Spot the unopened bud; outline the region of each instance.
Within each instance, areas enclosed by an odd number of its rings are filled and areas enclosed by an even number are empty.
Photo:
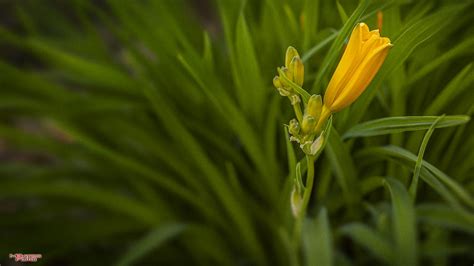
[[[320,95],[312,95],[308,101],[308,104],[306,108],[306,112],[310,115],[314,117],[316,121],[318,121],[321,114],[322,108],[322,99]]]
[[[311,148],[312,142],[310,141],[305,141],[300,143],[300,148],[302,149],[304,153],[310,155],[311,153]]]
[[[295,184],[291,193],[291,207],[294,217],[298,217],[300,213],[302,205],[303,200],[300,192],[296,186]]]
[[[293,79],[293,74],[290,69],[286,67],[282,67],[281,69],[283,73],[288,79],[292,81]],[[289,83],[282,78],[280,79],[280,83],[282,83],[282,86],[287,87],[291,86],[290,85]]]
[[[299,57],[299,55],[297,51],[294,47],[290,46],[289,46],[286,51],[285,60],[285,65],[288,69],[292,59],[296,56],[297,57]]]
[[[288,68],[284,67],[278,68],[278,70],[280,74],[279,79],[279,81],[282,87],[291,92],[293,91],[293,90],[290,83],[292,82],[293,75]]]
[[[292,58],[289,68],[290,72],[293,74],[293,78],[292,79],[297,85],[301,87],[303,85],[304,79],[304,65],[302,61],[299,56],[296,56]]]
[[[288,90],[286,89],[288,88],[277,88],[277,89],[281,96],[288,96],[292,95],[292,92]]]
[[[296,137],[292,136],[290,136],[290,141],[294,141],[295,142],[300,143],[300,139]]]
[[[305,115],[303,118],[302,124],[301,127],[303,133],[305,134],[311,132],[316,125],[317,121],[315,120],[313,116],[309,115]]]
[[[296,94],[293,94],[289,96],[292,106],[293,105],[299,104],[301,101],[300,97]]]
[[[322,133],[317,139],[313,141],[309,140],[304,142],[300,144],[300,148],[302,149],[305,154],[310,155],[316,155],[321,149],[323,145],[324,139],[324,137]]]
[[[282,88],[282,86],[279,76],[275,76],[273,79],[273,84],[275,87],[275,88],[279,89],[277,88]]]
[[[296,136],[299,134],[300,130],[300,126],[297,120],[296,119],[292,119],[289,123],[288,130],[291,135]]]
[[[324,138],[323,134],[322,134],[311,144],[310,151],[310,155],[316,155],[322,147],[323,146]]]

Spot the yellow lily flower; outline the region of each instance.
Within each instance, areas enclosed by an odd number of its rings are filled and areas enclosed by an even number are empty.
[[[381,37],[378,30],[369,31],[368,26],[364,23],[359,23],[355,28],[352,33],[347,46],[343,55],[330,81],[324,96],[324,104],[321,116],[323,118],[328,116],[332,113],[337,112],[350,105],[361,95],[372,80],[384,61],[388,53],[389,49],[392,45],[389,38]]]

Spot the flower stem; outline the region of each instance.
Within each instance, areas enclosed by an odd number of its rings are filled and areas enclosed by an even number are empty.
[[[293,239],[294,249],[297,254],[299,251],[299,244],[301,240],[301,235],[303,223],[306,216],[307,209],[312,192],[314,180],[314,166],[315,156],[306,155],[307,163],[307,175],[304,193],[303,196],[302,205],[294,224],[293,235]]]
[[[302,111],[301,108],[300,103],[297,103],[293,104],[294,111],[297,119],[300,124],[301,125],[303,117]]]

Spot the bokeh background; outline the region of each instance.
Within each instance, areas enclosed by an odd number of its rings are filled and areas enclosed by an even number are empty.
[[[0,264],[21,265],[8,257],[10,253],[43,254],[35,265],[289,265],[297,261],[302,265],[469,265],[473,264],[474,207],[473,197],[474,143],[473,125],[469,120],[473,110],[474,9],[472,1],[424,0],[374,1],[276,0],[249,1],[227,0],[98,0],[1,0],[0,7]],[[290,244],[292,221],[289,199],[297,161],[304,157],[298,147],[286,141],[284,125],[293,117],[290,104],[271,86],[277,67],[283,65],[286,47],[296,46],[305,64],[305,90],[322,94],[341,54],[348,35],[356,22],[364,22],[391,39],[394,46],[382,69],[362,97],[350,108],[335,115],[330,144],[316,163],[316,180],[308,218],[304,228],[301,253],[293,251]],[[387,131],[367,136],[355,125],[374,119],[397,116],[435,116],[448,115],[430,137],[426,132],[436,118],[422,119],[408,127],[392,122],[383,124]],[[407,189],[417,166],[421,177],[416,200],[409,199]]]

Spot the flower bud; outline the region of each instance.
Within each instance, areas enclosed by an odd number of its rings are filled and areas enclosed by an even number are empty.
[[[289,68],[291,61],[294,57],[299,57],[299,55],[297,51],[294,47],[290,46],[287,49],[285,57],[285,65],[288,69]]]
[[[300,126],[297,120],[296,119],[292,119],[289,123],[288,130],[291,135],[296,136],[299,134],[300,130]]]
[[[311,144],[310,149],[310,155],[316,155],[322,147],[323,146],[324,138],[323,134],[322,134]]]
[[[301,87],[303,85],[304,79],[304,66],[302,61],[299,56],[296,56],[292,58],[289,68],[290,72],[293,74],[292,81],[296,83],[297,85]]]
[[[308,140],[300,144],[300,148],[302,149],[305,154],[314,156],[315,155],[320,151],[323,146],[324,140],[324,132],[319,135],[320,136],[313,141],[312,140]]]
[[[291,91],[287,90],[287,88],[277,88],[277,89],[281,96],[288,96],[292,95]]]
[[[319,95],[312,95],[309,100],[306,109],[306,113],[314,117],[316,121],[318,121],[321,114],[322,108],[322,97]]]
[[[293,78],[293,75],[291,71],[287,68],[285,67],[281,67],[281,71],[285,76],[286,77],[290,80],[294,79]],[[289,83],[283,78],[279,77],[280,84],[286,89],[290,91],[292,90]]]
[[[283,87],[280,80],[279,76],[275,76],[273,79],[273,84],[275,87],[275,88],[279,89],[277,88],[281,88]]]
[[[291,94],[293,95],[289,96],[292,106],[293,105],[299,104],[301,101],[300,97],[296,94]]]
[[[301,194],[296,187],[296,185],[295,184],[291,193],[291,207],[294,217],[298,217],[301,210],[303,200]]]
[[[304,115],[301,127],[303,133],[306,134],[312,131],[315,126],[316,126],[317,122],[314,118],[313,116],[309,115],[305,114],[307,115]]]
[[[311,153],[311,148],[312,142],[310,141],[305,141],[300,143],[300,148],[302,149],[304,153],[310,155]]]

